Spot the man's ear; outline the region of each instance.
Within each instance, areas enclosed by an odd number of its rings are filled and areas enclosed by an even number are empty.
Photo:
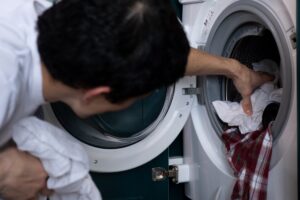
[[[111,92],[111,88],[108,86],[101,86],[97,87],[90,89],[85,90],[83,96],[83,101],[86,103],[90,102],[90,101],[96,97],[100,96],[101,95],[107,94]]]

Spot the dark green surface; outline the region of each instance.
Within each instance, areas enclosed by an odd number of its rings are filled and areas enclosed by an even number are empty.
[[[174,184],[170,179],[169,182],[169,200],[188,200],[190,199],[186,197],[184,193],[184,184]],[[176,156],[182,156],[183,154],[183,135],[182,132],[170,146],[168,149],[169,153],[169,157]],[[171,0],[172,2],[172,4],[177,14],[177,15],[181,20],[182,16],[182,5],[177,1],[179,0]]]
[[[97,120],[97,124],[101,130],[112,135],[123,138],[132,136],[141,131],[142,131],[155,121],[161,112],[165,101],[166,93],[166,89],[156,90],[149,96],[137,101],[132,105],[128,108],[117,112],[111,112],[94,116],[94,120]]]
[[[169,182],[169,200],[188,200],[190,199],[186,197],[184,191],[184,184],[174,184],[170,179]],[[178,156],[183,156],[183,134],[182,132],[170,146],[169,149],[169,157]]]
[[[299,52],[299,45],[297,41],[297,87],[297,112],[298,110],[297,114],[298,124],[297,128],[298,134],[298,167],[298,198],[300,197],[299,182],[300,175],[299,174],[299,158],[300,160],[299,151],[300,138],[299,135],[299,129],[298,127],[300,123],[299,117],[299,113],[300,109],[299,107],[300,85],[300,79],[299,81],[300,75],[300,66],[299,61],[298,63],[300,57]],[[300,25],[300,15],[299,10],[300,12],[300,7],[298,1],[296,1],[297,5],[297,37],[299,40],[300,34],[298,30]]]
[[[151,161],[144,165],[134,169],[122,172],[116,173],[91,173],[92,176],[96,184],[99,188],[102,194],[103,200],[189,200],[184,194],[184,184],[175,184],[170,180],[165,180],[161,182],[153,182],[151,177],[152,173],[151,169],[154,167],[162,167],[166,169],[168,168],[168,160],[170,156],[182,156],[183,151],[182,142],[182,133],[177,138],[167,150]]]
[[[163,109],[166,97],[167,88],[163,88],[153,92],[146,97],[136,102],[128,108],[120,111],[95,115],[86,119],[79,118],[68,106],[62,103],[55,103],[51,105],[57,118],[64,127],[69,132],[75,137],[85,143],[96,147],[105,148],[119,148],[131,145],[147,137],[152,132],[151,128]],[[110,138],[113,138],[118,138],[115,140]],[[109,134],[111,137],[107,137]]]
[[[182,6],[179,2],[178,0],[171,0],[171,2],[173,6],[174,10],[175,9],[177,15],[181,20],[182,14]]]
[[[93,178],[100,190],[102,194],[103,200],[189,200],[184,194],[184,184],[174,184],[168,179],[161,182],[153,182],[151,177],[152,173],[151,169],[154,167],[164,167],[166,170],[168,167],[168,160],[170,156],[182,156],[183,152],[182,141],[182,134],[180,134],[170,147],[153,160],[144,165],[134,169],[122,172],[116,173],[91,173]],[[181,6],[177,0],[171,0],[174,7],[178,16],[181,18]]]
[[[102,193],[103,200],[169,200],[169,188],[168,179],[160,182],[152,182],[152,173],[151,169],[154,167],[161,167],[168,168],[168,151],[164,151],[163,153],[150,162],[146,164],[135,169],[117,173],[107,173],[109,174],[101,173],[92,173],[92,176],[97,185]]]

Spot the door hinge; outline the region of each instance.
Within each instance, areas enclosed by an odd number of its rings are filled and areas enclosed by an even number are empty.
[[[178,181],[178,168],[175,166],[171,166],[169,170],[167,170],[161,167],[158,167],[152,168],[152,180],[156,182],[157,181],[162,181],[168,178],[171,178],[174,183],[177,183]]]
[[[183,88],[183,95],[198,95],[202,93],[201,88]]]
[[[190,180],[190,171],[189,166],[185,164],[180,164],[182,165],[171,165],[168,170],[165,169],[161,167],[152,168],[152,180],[155,181],[162,181],[168,178],[169,178],[173,181],[171,182],[177,183],[175,184],[189,182]]]

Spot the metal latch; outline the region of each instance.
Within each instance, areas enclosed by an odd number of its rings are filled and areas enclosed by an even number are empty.
[[[183,88],[183,95],[198,95],[202,93],[201,88]]]
[[[169,169],[167,170],[161,167],[158,167],[152,168],[152,180],[155,181],[162,181],[168,178],[171,178],[173,182],[177,184],[181,183],[185,183],[190,181],[191,179],[190,171],[190,167],[189,165],[184,163],[182,157],[170,157],[169,160]]]
[[[297,47],[297,37],[295,32],[293,32],[290,36],[291,43],[293,48],[296,49]]]
[[[167,170],[161,167],[152,168],[152,180],[155,181],[162,181],[168,178],[171,178],[174,183],[178,183],[178,170],[177,166],[171,166],[169,170]]]

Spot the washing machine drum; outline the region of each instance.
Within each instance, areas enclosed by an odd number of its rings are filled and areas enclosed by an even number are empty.
[[[278,48],[274,39],[270,31],[266,29],[262,29],[259,35],[250,35],[237,40],[232,50],[229,46],[225,46],[224,52],[231,52],[229,56],[231,58],[233,58],[252,69],[253,68],[252,64],[266,59],[274,61],[279,68],[280,62],[280,58]],[[223,79],[219,83],[224,84],[223,87],[226,91],[221,94],[221,99],[228,101],[239,102],[243,99],[240,94],[236,89],[231,80],[224,77],[219,77],[219,79]],[[248,29],[250,30],[254,28],[259,30],[260,26],[259,24],[250,23],[245,25],[241,29]],[[214,84],[214,79],[209,79],[208,77],[207,81],[207,85]],[[281,86],[280,79],[277,87]]]
[[[226,57],[230,57],[238,60],[242,63],[252,69],[252,64],[265,59],[273,60],[279,66],[281,61],[277,45],[271,32],[260,24],[256,23],[246,23],[236,29],[228,39],[228,42],[224,44],[223,52],[216,52]],[[232,80],[222,76],[211,76],[209,77],[199,77],[198,82],[203,88],[204,94],[198,98],[201,101],[198,103],[206,105],[208,113],[212,126],[219,135],[229,126],[221,121],[216,114],[211,102],[218,100],[239,102],[243,99],[233,84]],[[280,127],[284,124],[284,120],[276,120],[275,126]],[[275,139],[279,134],[279,129],[273,132]],[[281,78],[279,76],[278,88],[282,87]],[[217,37],[214,42],[215,46],[219,48]],[[259,30],[257,34],[244,34],[247,33],[253,33],[253,30]],[[213,44],[210,50],[211,53],[216,53],[214,51]]]
[[[149,135],[159,122],[160,119],[164,113],[163,111],[166,103],[167,88],[163,88],[155,91],[149,96],[137,101],[127,109],[116,112],[112,112],[96,115],[86,119],[82,119],[76,116],[74,112],[69,107],[62,103],[56,103],[51,105],[56,117],[62,126],[73,136],[86,144],[100,148],[113,149],[128,146],[137,142],[143,139]]]

